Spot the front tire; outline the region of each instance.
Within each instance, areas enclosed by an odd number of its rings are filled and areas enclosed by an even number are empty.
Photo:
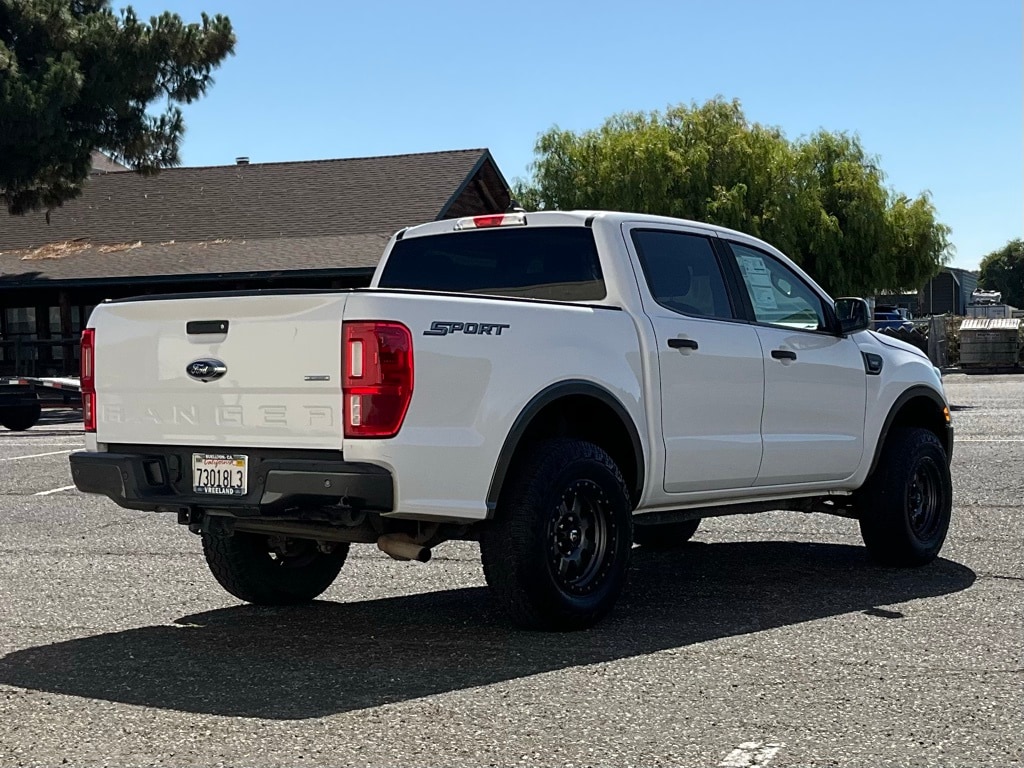
[[[321,552],[314,541],[299,539],[277,539],[272,546],[271,539],[265,535],[238,532],[230,535],[220,532],[204,531],[202,535],[203,551],[211,573],[225,590],[241,600],[260,605],[294,605],[311,601],[325,591],[337,577],[346,559],[349,545],[344,543],[335,544],[329,553]]]
[[[516,624],[530,629],[575,630],[593,625],[611,609],[624,586],[632,542],[632,517],[628,491],[618,467],[602,448],[581,440],[559,439],[541,443],[521,462],[501,495],[496,518],[481,532],[481,554],[485,578],[498,601]]]
[[[944,447],[933,432],[921,428],[902,428],[891,433],[885,445],[877,468],[860,495],[858,506],[861,533],[870,556],[881,564],[893,566],[912,567],[927,564],[936,558],[945,540],[951,520],[952,500],[952,487],[947,456]]]

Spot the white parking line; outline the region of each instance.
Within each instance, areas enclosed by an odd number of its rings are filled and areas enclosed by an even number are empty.
[[[750,768],[754,766],[764,766],[768,764],[785,744],[781,743],[770,743],[746,742],[740,744],[738,748],[734,750],[719,764],[719,768]]]
[[[80,438],[71,438],[58,442],[46,441],[48,442],[32,441],[5,441],[0,443],[0,447],[19,446],[30,446],[41,447],[60,446],[74,443],[81,444],[82,442]]]
[[[993,437],[964,437],[958,436],[954,439],[956,443],[969,442],[996,442],[1000,443],[1004,442],[1015,443],[1024,442],[1024,438],[1018,437],[1007,437],[1003,438]]]
[[[4,458],[0,458],[0,462],[12,461],[26,459],[49,456],[63,454],[68,454],[73,452],[73,448],[68,450],[64,450],[21,456]]]
[[[63,491],[75,489],[76,487],[75,485],[67,486],[49,490],[35,493],[34,496],[46,496],[57,493]]]

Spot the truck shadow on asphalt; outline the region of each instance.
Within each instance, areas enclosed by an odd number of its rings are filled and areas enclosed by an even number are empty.
[[[921,569],[896,570],[870,565],[861,546],[788,542],[691,543],[675,552],[655,553],[634,549],[629,587],[611,616],[592,630],[561,635],[512,630],[492,606],[485,588],[468,588],[352,603],[318,602],[298,608],[233,607],[182,617],[172,625],[144,627],[16,651],[0,660],[0,683],[22,688],[194,713],[289,720],[318,717],[520,678],[540,673],[687,647],[715,639],[750,634],[852,612],[865,613],[871,621],[902,620],[904,613],[879,607],[953,593],[969,588],[976,578],[971,569],[942,558]]]

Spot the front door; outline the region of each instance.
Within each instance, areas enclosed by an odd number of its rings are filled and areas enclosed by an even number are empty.
[[[739,243],[729,243],[751,302],[764,361],[765,383],[764,411],[761,422],[763,457],[755,485],[767,486],[844,480],[857,470],[864,448],[864,427],[866,400],[866,374],[860,349],[852,338],[838,336],[831,331],[823,299],[795,272],[770,254]]]

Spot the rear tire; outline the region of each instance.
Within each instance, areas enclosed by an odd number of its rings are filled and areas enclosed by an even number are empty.
[[[41,415],[41,405],[37,402],[31,404],[0,408],[0,424],[12,431],[23,431],[29,429],[37,423]]]
[[[699,518],[698,519],[667,523],[651,524],[646,524],[639,522],[634,522],[633,537],[634,543],[650,550],[667,550],[679,547],[686,543],[694,536],[701,522]]]
[[[203,552],[211,572],[221,586],[232,595],[247,602],[262,605],[294,605],[311,601],[327,589],[337,577],[346,559],[349,545],[344,543],[335,544],[332,553],[320,552],[315,542],[302,539],[283,539],[284,548],[273,549],[266,535],[239,532],[229,535],[219,532],[202,532]]]
[[[516,624],[528,629],[577,630],[593,625],[611,609],[624,586],[632,542],[632,516],[628,490],[619,469],[605,451],[592,443],[559,438],[539,444],[523,459],[501,495],[496,518],[481,533],[481,555],[485,577],[494,595]]]
[[[859,495],[858,505],[861,534],[870,556],[881,564],[904,567],[921,566],[934,560],[943,545],[951,521],[952,489],[948,460],[944,447],[934,433],[922,428],[902,428],[891,433],[885,445],[877,468]]]

